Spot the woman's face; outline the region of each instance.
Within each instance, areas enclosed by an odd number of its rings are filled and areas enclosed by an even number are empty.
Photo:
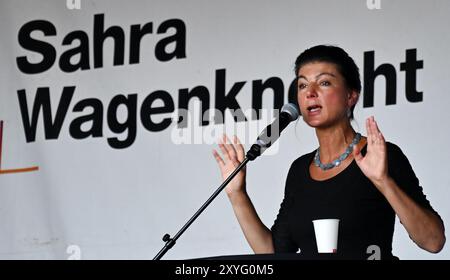
[[[312,62],[304,65],[298,70],[297,93],[298,103],[304,120],[310,127],[327,127],[332,126],[342,121],[348,121],[347,113],[349,108],[356,103],[358,96],[356,92],[350,90],[346,85],[344,78],[337,69],[337,65],[326,62]]]

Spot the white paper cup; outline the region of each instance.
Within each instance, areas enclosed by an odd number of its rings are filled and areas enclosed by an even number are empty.
[[[313,222],[316,240],[317,248],[319,253],[336,253],[337,251],[338,232],[339,226],[339,219],[321,219],[319,220],[314,220]]]

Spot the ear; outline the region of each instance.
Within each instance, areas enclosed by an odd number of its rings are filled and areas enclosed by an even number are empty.
[[[359,94],[360,95],[357,91],[351,90],[350,89],[348,96],[347,103],[348,107],[351,107],[356,104],[359,98]]]

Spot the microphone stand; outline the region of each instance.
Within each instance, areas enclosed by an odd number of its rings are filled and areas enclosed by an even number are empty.
[[[165,234],[162,239],[165,243],[164,247],[163,247],[153,259],[154,260],[160,260],[165,254],[170,249],[175,245],[176,241],[188,228],[198,217],[206,208],[217,196],[227,185],[241,170],[249,161],[253,161],[257,157],[262,154],[264,150],[261,146],[257,144],[253,144],[249,151],[247,153],[244,159],[239,165],[226,179],[218,188],[186,223],[176,234],[172,239],[169,234]]]

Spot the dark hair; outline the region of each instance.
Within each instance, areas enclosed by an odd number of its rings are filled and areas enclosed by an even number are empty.
[[[341,48],[336,46],[328,45],[318,45],[307,49],[298,56],[295,62],[295,75],[297,76],[300,68],[304,65],[313,62],[327,62],[332,63],[336,65],[339,72],[344,78],[346,84],[348,88],[355,91],[359,94],[361,91],[361,82],[360,78],[359,69],[352,58]],[[355,106],[354,104],[351,108],[351,112],[350,119],[354,117],[353,113]],[[295,102],[297,102],[297,98],[295,98]]]

